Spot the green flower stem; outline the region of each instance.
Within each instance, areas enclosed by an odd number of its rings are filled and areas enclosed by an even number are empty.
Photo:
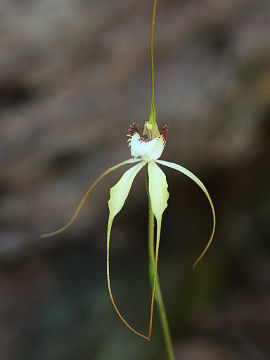
[[[159,282],[158,275],[157,277],[155,294],[155,298],[157,305],[163,333],[164,338],[169,360],[175,360],[172,342],[166,312],[163,300]],[[154,215],[152,209],[151,202],[149,194],[149,184],[148,169],[146,166],[146,173],[147,189],[149,205],[149,221],[148,234],[149,256],[149,267],[150,281],[153,285],[154,269],[154,262],[155,258],[154,249]]]

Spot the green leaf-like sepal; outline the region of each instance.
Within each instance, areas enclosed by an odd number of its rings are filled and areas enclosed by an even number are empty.
[[[115,302],[112,294],[110,278],[110,238],[113,221],[115,217],[121,210],[127,198],[131,188],[133,182],[135,178],[138,173],[146,163],[142,160],[140,163],[134,166],[125,172],[121,178],[116,185],[111,188],[110,193],[110,198],[108,202],[109,210],[109,215],[107,231],[107,282],[110,299],[117,314],[121,320],[132,332],[141,337],[148,340],[148,337],[137,331],[127,322],[120,312]]]
[[[190,171],[182,166],[174,163],[161,160],[157,160],[158,163],[174,169],[182,173],[187,176],[195,182],[202,190],[206,196],[209,202],[211,208],[213,221],[213,225],[211,235],[209,240],[201,254],[194,263],[193,266],[195,268],[202,258],[203,258],[212,242],[214,236],[216,224],[216,220],[215,209],[211,198],[205,186],[200,179],[196,176]]]
[[[152,328],[153,314],[155,293],[156,289],[157,277],[158,259],[161,229],[162,217],[164,212],[168,205],[169,192],[167,191],[168,186],[165,174],[154,161],[148,162],[148,166],[149,186],[148,184],[151,206],[157,223],[156,240],[156,244],[154,264],[153,273],[154,271],[153,280],[152,298],[151,300],[150,317],[149,332],[148,337],[150,340]]]

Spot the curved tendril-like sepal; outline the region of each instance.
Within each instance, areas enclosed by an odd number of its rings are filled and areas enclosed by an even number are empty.
[[[108,169],[99,176],[97,180],[93,183],[83,197],[69,222],[64,226],[53,232],[41,235],[42,238],[46,237],[50,237],[58,234],[62,232],[68,228],[74,221],[78,215],[81,209],[90,195],[91,193],[101,180],[107,175],[113,171],[127,164],[136,162],[140,161],[140,159],[136,159],[132,158],[132,159],[127,160],[120,163]]]
[[[154,264],[154,268],[153,287],[152,291],[150,313],[149,332],[148,337],[150,341],[152,330],[153,315],[154,307],[154,303],[157,279],[158,259],[159,250],[161,227],[163,213],[168,206],[168,202],[169,194],[167,189],[168,187],[165,174],[164,173],[155,162],[148,162],[149,186],[149,193],[151,202],[152,210],[156,219],[157,225],[156,246]]]
[[[116,185],[111,188],[110,193],[110,198],[108,202],[109,210],[109,215],[107,233],[107,282],[109,294],[112,304],[117,314],[126,327],[130,329],[134,333],[139,336],[147,340],[150,340],[147,336],[135,330],[124,318],[120,312],[115,302],[112,294],[110,278],[110,238],[113,221],[115,217],[121,210],[127,198],[134,180],[139,171],[144,167],[146,163],[145,161],[141,161],[140,163],[134,166],[125,172]]]
[[[214,236],[216,224],[216,220],[215,209],[213,203],[209,194],[206,188],[199,178],[196,177],[193,173],[182,166],[179,165],[174,163],[161,160],[157,160],[158,163],[174,169],[182,173],[187,176],[195,182],[202,190],[206,196],[209,202],[211,208],[213,221],[213,225],[211,234],[210,238],[201,254],[193,264],[193,268],[195,268],[204,256],[212,242]]]

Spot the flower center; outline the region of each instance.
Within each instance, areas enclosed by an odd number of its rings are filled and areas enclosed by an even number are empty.
[[[165,147],[168,135],[168,126],[166,125],[163,127],[161,133],[157,136],[152,138],[151,128],[150,130],[146,124],[145,129],[147,130],[147,134],[145,136],[141,136],[139,132],[138,125],[134,122],[130,127],[128,136],[130,137],[128,141],[131,149],[131,157],[141,157],[144,161],[156,160],[160,158]]]

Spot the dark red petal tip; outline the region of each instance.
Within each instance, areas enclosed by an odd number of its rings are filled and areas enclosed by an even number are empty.
[[[128,130],[128,132],[132,137],[135,133],[139,133],[139,131],[138,126],[136,122],[135,122],[131,124]]]
[[[161,131],[161,134],[165,142],[167,142],[168,138],[168,125],[164,125]]]

